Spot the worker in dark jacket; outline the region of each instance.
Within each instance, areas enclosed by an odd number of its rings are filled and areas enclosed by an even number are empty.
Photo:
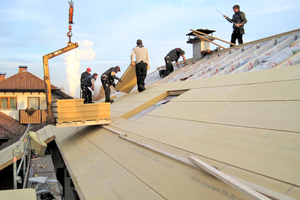
[[[116,79],[120,82],[122,82],[122,80],[116,76],[116,72],[117,73],[121,71],[119,66],[114,66],[116,67],[112,67],[102,74],[101,79],[102,85],[105,92],[105,102],[109,102],[112,103],[115,101],[111,100],[110,99],[110,92],[111,92],[110,88],[111,84],[114,88],[115,86],[114,79]]]
[[[83,80],[87,77],[91,75],[91,73],[90,75],[91,69],[89,68],[87,68],[86,71],[81,74],[80,83],[81,84]],[[83,96],[83,92],[81,90],[81,97],[84,98]]]
[[[89,76],[84,79],[81,83],[81,88],[83,93],[84,103],[92,103],[92,93],[89,89],[89,86],[93,92],[95,88],[94,84],[98,76],[98,75],[99,74],[95,73],[91,76]]]
[[[244,28],[244,24],[248,23],[246,17],[244,13],[240,11],[240,9],[239,5],[234,5],[233,8],[234,13],[235,13],[232,18],[233,19],[228,18],[226,15],[222,15],[231,23],[233,23],[233,32],[231,36],[231,43],[236,44],[236,39],[238,39],[238,43],[241,44],[243,44],[243,34],[245,34]],[[234,46],[232,45],[231,45],[229,46]]]
[[[169,75],[170,73],[174,71],[174,69],[172,63],[174,61],[175,61],[178,68],[180,67],[178,63],[178,59],[179,59],[181,55],[183,58],[185,63],[186,63],[185,52],[180,48],[176,48],[172,50],[165,56],[166,69],[163,74],[163,77],[165,77]]]

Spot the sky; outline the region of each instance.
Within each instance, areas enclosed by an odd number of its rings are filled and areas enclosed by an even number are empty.
[[[74,4],[73,31],[72,42],[79,42],[79,48],[49,60],[50,80],[53,85],[63,89],[68,93],[73,93],[79,98],[79,80],[80,74],[90,67],[93,73],[101,74],[111,67],[120,66],[122,71],[116,75],[120,77],[130,64],[130,56],[137,39],[142,39],[144,46],[149,50],[150,72],[164,64],[164,57],[170,50],[179,47],[186,51],[186,58],[192,58],[192,45],[185,42],[189,39],[186,35],[190,30],[199,28],[216,30],[213,36],[229,41],[232,33],[232,25],[219,14],[216,10],[230,17],[234,14],[232,8],[236,4],[240,5],[241,11],[245,13],[248,21],[245,27],[244,43],[300,28],[300,4],[299,0],[241,0],[237,1],[227,0],[130,0],[123,1],[119,0],[111,1],[97,0],[73,0]],[[0,72],[9,77],[18,73],[18,66],[28,66],[28,71],[43,79],[43,67],[42,56],[62,48],[66,46],[69,40],[67,36],[69,5],[68,0],[0,0]],[[226,43],[214,41],[222,46],[229,47]],[[100,88],[101,82],[98,78],[95,85]],[[216,48],[212,44],[211,49]]]

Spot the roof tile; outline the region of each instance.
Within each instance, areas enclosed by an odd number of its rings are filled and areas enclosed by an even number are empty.
[[[0,82],[0,90],[43,90],[45,89],[45,85],[44,80],[29,72],[25,71],[24,71],[16,74]],[[51,89],[58,89],[58,88],[52,85],[51,84]]]

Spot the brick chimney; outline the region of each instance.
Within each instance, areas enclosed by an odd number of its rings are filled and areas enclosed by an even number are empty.
[[[25,71],[27,71],[27,66],[19,66],[19,73]]]
[[[0,82],[4,80],[5,80],[6,74],[7,73],[0,73]]]

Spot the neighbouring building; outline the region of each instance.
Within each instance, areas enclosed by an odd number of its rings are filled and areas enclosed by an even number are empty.
[[[46,110],[46,104],[45,85],[44,80],[40,78],[32,73],[27,71],[27,66],[19,66],[19,72],[13,76],[6,78],[6,73],[0,73],[0,111],[5,114],[17,120],[22,124],[38,124],[46,120],[47,113]],[[52,100],[61,99],[68,99],[73,98],[55,86],[51,85]]]

